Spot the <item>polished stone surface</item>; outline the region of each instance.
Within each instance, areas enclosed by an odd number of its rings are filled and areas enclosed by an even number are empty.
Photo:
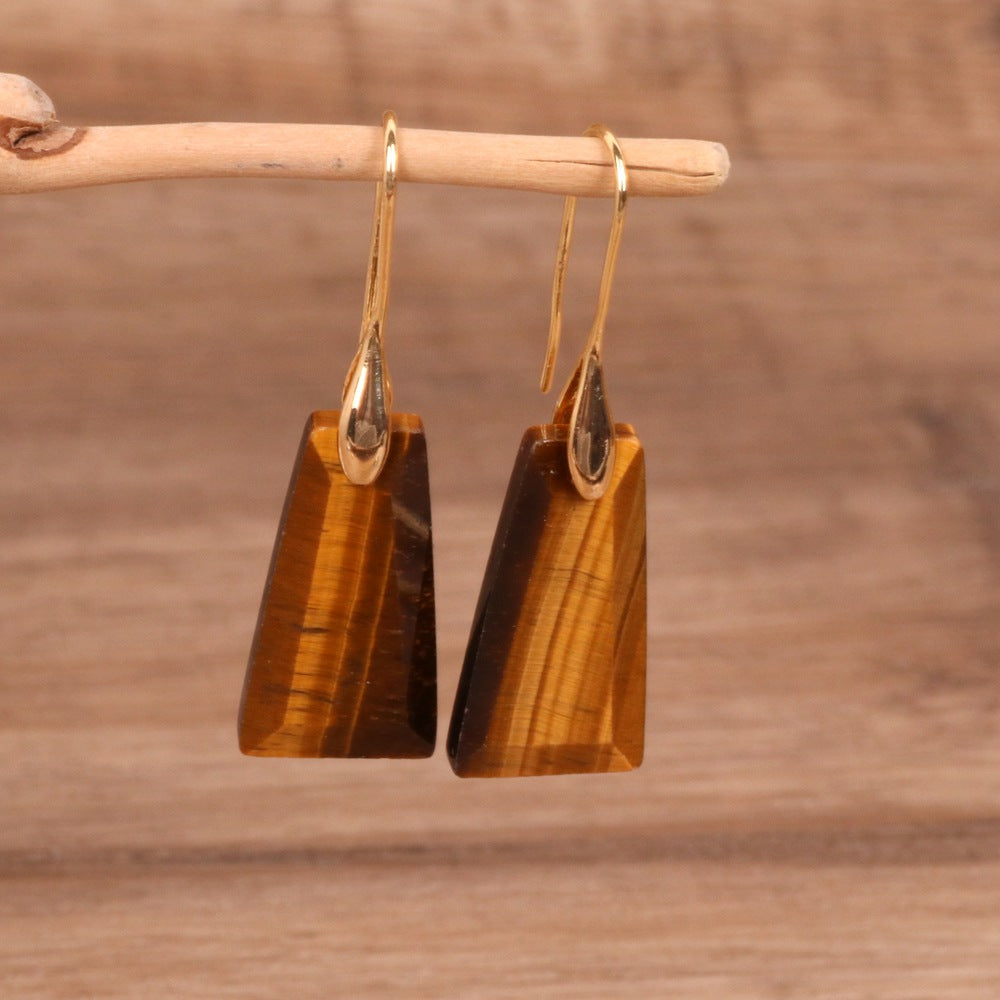
[[[379,478],[369,486],[352,485],[344,476],[337,451],[338,412],[316,412],[307,422],[280,526],[249,661],[239,719],[239,742],[243,753],[266,756],[319,757],[427,757],[433,752],[436,730],[436,672],[432,548],[426,444],[420,419],[414,415],[393,414],[390,454]]]
[[[516,776],[629,770],[640,765],[643,753],[646,644],[645,480],[643,449],[630,426],[617,425],[615,466],[607,493],[598,501],[583,501],[571,482],[567,464],[565,424],[530,427],[522,440],[487,566],[458,691],[448,739],[448,753],[454,771],[462,777]]]

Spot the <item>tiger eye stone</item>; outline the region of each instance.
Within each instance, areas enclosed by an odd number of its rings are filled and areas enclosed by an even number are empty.
[[[461,777],[495,777],[621,771],[640,766],[644,743],[646,631],[645,482],[643,450],[631,426],[616,426],[616,459],[608,490],[600,500],[584,501],[573,487],[568,469],[566,424],[529,427],[522,441],[504,503],[478,603],[446,745],[452,768]]]
[[[240,749],[251,755],[306,757],[427,757],[433,752],[436,733],[436,665],[431,526],[426,444],[419,416],[393,413],[389,457],[373,485],[355,486],[344,477],[337,451],[339,412],[312,413],[304,432],[279,529],[248,665],[239,718]]]

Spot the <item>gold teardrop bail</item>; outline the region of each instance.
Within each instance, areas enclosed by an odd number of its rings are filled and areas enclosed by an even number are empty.
[[[384,352],[384,325],[387,309],[398,165],[397,120],[391,109],[383,114],[384,158],[383,178],[377,185],[359,346],[347,374],[338,431],[338,454],[347,480],[358,485],[368,485],[376,479],[383,468],[389,452],[392,387]]]
[[[627,171],[620,145],[612,132],[604,125],[594,124],[584,134],[603,139],[613,158],[616,188],[611,230],[605,257],[596,312],[585,347],[555,407],[554,423],[570,423],[567,446],[569,470],[576,489],[585,500],[599,499],[606,492],[614,466],[615,451],[614,426],[605,390],[602,353],[604,331],[615,267],[624,224],[628,182]],[[565,202],[560,232],[553,283],[549,336],[540,384],[541,392],[547,392],[550,387],[561,333],[565,279],[576,209],[577,198],[569,195]]]

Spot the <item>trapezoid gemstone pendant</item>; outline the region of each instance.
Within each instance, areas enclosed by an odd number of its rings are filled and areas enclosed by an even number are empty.
[[[345,477],[338,454],[339,411],[322,411],[311,414],[303,435],[279,529],[248,665],[239,716],[239,746],[245,754],[265,756],[418,758],[432,755],[436,734],[436,664],[431,525],[426,443],[420,418],[411,414],[392,414],[389,456],[376,482],[355,486]]]
[[[606,493],[599,500],[583,500],[571,481],[566,458],[568,426],[560,424],[530,427],[523,436],[485,573],[447,740],[448,755],[454,772],[462,777],[495,777],[624,771],[640,766],[644,744],[646,631],[645,478],[643,448],[630,425],[617,424],[614,467]]]

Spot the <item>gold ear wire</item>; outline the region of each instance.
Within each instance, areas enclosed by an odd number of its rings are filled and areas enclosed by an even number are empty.
[[[398,166],[397,122],[393,111],[385,111],[383,118],[384,140],[384,160],[383,177],[377,186],[359,346],[345,381],[338,436],[338,451],[343,471],[350,482],[359,485],[369,484],[377,478],[387,458],[390,440],[390,419],[392,387],[384,352],[383,333],[387,307]]]
[[[550,390],[560,341],[563,313],[564,287],[577,201],[576,196],[568,196],[565,201],[561,224],[553,281],[548,340],[540,381],[540,389],[543,394]]]
[[[554,423],[569,422],[568,457],[571,476],[578,491],[585,499],[597,499],[605,493],[614,463],[614,427],[605,393],[601,351],[613,279],[624,223],[628,184],[627,171],[620,145],[614,135],[604,125],[594,124],[584,134],[602,138],[612,155],[616,187],[611,229],[604,263],[596,312],[584,350],[555,408]],[[549,335],[540,386],[544,393],[550,388],[561,332],[565,279],[577,200],[574,195],[565,201],[554,273]]]
[[[391,248],[394,219],[398,161],[397,122],[394,113],[390,110],[383,115],[384,143],[384,158],[383,179],[377,183],[370,252],[366,278],[366,290],[362,326],[362,338],[368,325],[374,320],[381,327],[384,323],[387,307],[391,258]]]

